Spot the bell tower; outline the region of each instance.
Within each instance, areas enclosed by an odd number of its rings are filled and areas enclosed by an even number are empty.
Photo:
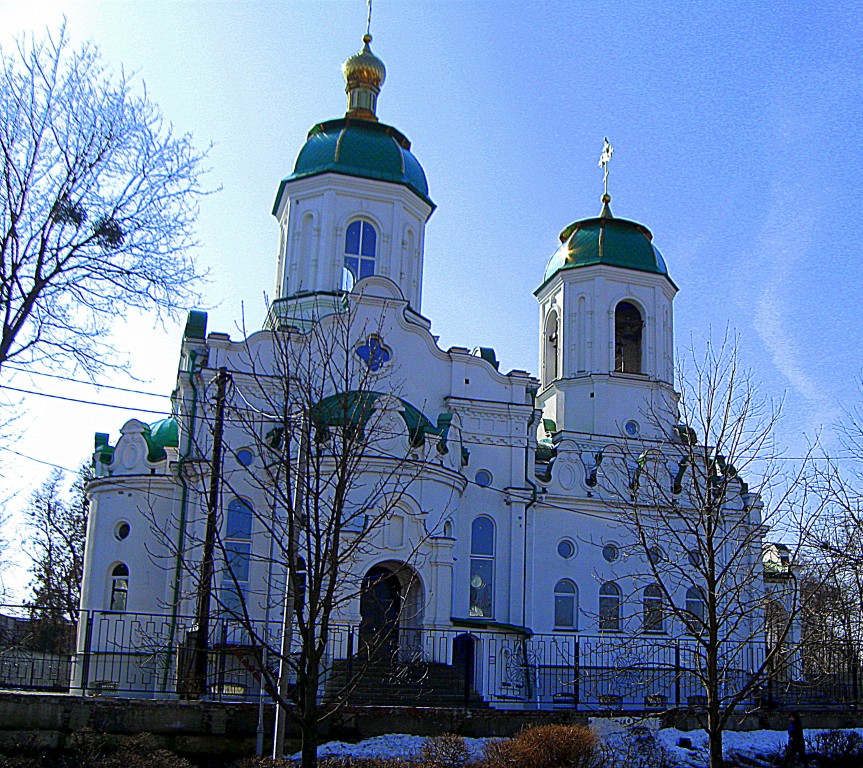
[[[421,310],[423,259],[425,226],[435,207],[429,196],[424,170],[411,152],[411,144],[400,131],[377,120],[377,100],[387,72],[383,63],[371,50],[371,34],[365,34],[361,50],[347,59],[341,68],[346,82],[347,106],[345,117],[317,124],[309,131],[305,145],[301,148],[292,173],[281,182],[272,211],[281,228],[275,297],[269,322],[314,314],[337,301],[340,293],[353,290],[373,292],[381,289],[361,281],[373,275],[385,277],[395,284],[414,310]]]
[[[613,217],[606,185],[600,216],[574,222],[560,233],[560,245],[547,264],[542,285],[535,291],[540,307],[540,364],[541,386],[537,398],[545,419],[553,421],[556,430],[597,435],[660,438],[670,431],[674,423],[673,299],[677,291],[650,231],[639,223]],[[606,140],[605,166],[612,150]]]

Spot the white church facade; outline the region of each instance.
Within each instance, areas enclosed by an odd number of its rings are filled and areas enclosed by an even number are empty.
[[[242,695],[255,691],[255,676],[229,619],[241,612],[276,639],[282,630],[288,563],[279,556],[287,530],[266,448],[282,450],[286,439],[275,427],[282,378],[315,377],[321,400],[360,402],[386,430],[356,473],[354,496],[374,509],[351,513],[342,542],[362,541],[343,562],[355,592],[333,608],[332,659],[355,653],[370,627],[426,663],[457,669],[474,699],[500,706],[663,706],[682,702],[680,648],[689,631],[663,603],[686,605],[696,619],[704,610],[703,596],[684,581],[670,593],[655,583],[656,563],[693,563],[699,542],[672,535],[640,549],[624,519],[643,465],[632,459],[653,453],[670,464],[668,499],[687,483],[685,464],[677,461],[690,435],[676,414],[673,305],[677,289],[647,227],[614,216],[606,193],[600,214],[566,226],[535,292],[539,307],[539,378],[520,370],[501,372],[492,349],[440,348],[422,309],[425,227],[434,209],[423,170],[400,131],[378,121],[376,101],[386,73],[365,39],[363,50],[344,63],[349,106],[345,117],[313,126],[290,174],[278,188],[273,213],[280,225],[276,293],[264,328],[239,341],[206,329],[207,315],[192,311],[184,334],[172,416],[152,425],[130,419],[113,444],[107,434],[97,434],[82,601],[79,645],[89,656],[77,669],[77,688],[176,694],[182,645],[201,609],[200,562],[209,536],[214,549],[212,574],[207,574],[207,617],[223,633],[209,644],[232,648],[231,681],[220,692]],[[741,480],[724,503],[729,515],[748,516],[757,529],[759,504]],[[286,371],[284,349],[312,337],[320,340],[319,359]],[[605,676],[621,656],[635,656],[648,675]],[[222,417],[217,417],[219,371],[229,376]],[[756,638],[763,616],[755,610],[741,631]],[[326,449],[293,442],[293,473],[301,453]],[[130,651],[119,663],[111,650],[120,646]],[[576,671],[596,669],[575,686]],[[761,561],[760,541],[750,555]],[[216,529],[207,531],[208,508]]]

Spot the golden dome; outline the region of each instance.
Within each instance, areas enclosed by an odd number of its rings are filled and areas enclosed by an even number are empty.
[[[371,35],[366,34],[363,38],[363,46],[362,50],[348,58],[342,66],[342,71],[346,81],[347,88],[350,89],[355,86],[372,86],[379,89],[385,81],[386,70],[382,61],[371,52],[369,45],[372,39]]]

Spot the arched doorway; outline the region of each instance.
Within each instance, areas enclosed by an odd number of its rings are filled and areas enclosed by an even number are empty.
[[[476,685],[476,670],[475,663],[477,642],[475,636],[469,633],[457,635],[453,642],[453,667],[456,671],[462,686],[462,692],[464,703],[468,702]]]
[[[364,578],[360,600],[360,637],[361,647],[371,656],[391,655],[398,649],[398,631],[402,605],[402,595],[401,584],[397,575],[390,569],[384,566],[375,566],[368,571]]]

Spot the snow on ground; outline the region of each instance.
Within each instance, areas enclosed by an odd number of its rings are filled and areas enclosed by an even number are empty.
[[[623,759],[647,739],[653,738],[664,753],[669,765],[678,768],[706,768],[708,761],[707,735],[702,731],[683,731],[672,728],[660,729],[656,719],[636,721],[631,718],[591,718],[590,725],[617,758]],[[332,742],[321,745],[318,750],[319,757],[377,757],[408,758],[418,756],[427,737],[404,734],[389,734],[364,740],[358,743]],[[757,730],[742,732],[725,731],[723,747],[726,758],[732,755],[752,759],[781,752],[787,743],[786,731]],[[464,738],[473,758],[480,758],[487,739]],[[677,746],[680,738],[688,738],[692,744],[692,750]],[[807,740],[821,730],[805,730]],[[290,756],[299,761],[300,753]],[[863,729],[855,730],[863,736]]]

